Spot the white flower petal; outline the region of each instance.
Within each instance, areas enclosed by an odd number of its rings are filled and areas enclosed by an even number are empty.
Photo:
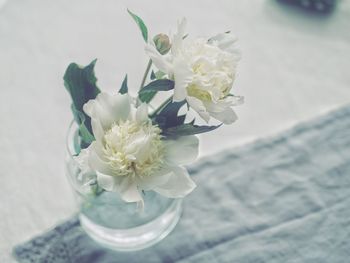
[[[240,59],[241,55],[241,53],[239,49],[236,45],[237,39],[238,41],[237,37],[229,33],[221,33],[209,39],[208,43],[216,46],[223,50],[233,54],[236,61]]]
[[[98,120],[101,124],[104,130],[108,130],[110,127],[111,123],[113,123],[113,119],[111,115],[105,106],[101,105],[101,104],[97,99],[98,98],[100,94],[99,94],[96,99],[93,100],[89,100],[88,102],[84,104],[83,109],[85,113],[93,119],[94,119]]]
[[[210,115],[214,118],[224,123],[225,124],[231,124],[237,120],[238,118],[235,112],[230,108],[226,108],[224,111],[220,112],[210,112]]]
[[[107,191],[116,191],[117,187],[118,180],[114,180],[117,179],[117,178],[110,175],[107,175],[97,172],[97,182],[99,186]]]
[[[140,124],[141,124],[149,120],[148,113],[148,105],[146,103],[142,103],[137,109],[136,114],[136,121]]]
[[[233,106],[233,102],[231,99],[227,98],[226,99],[222,99],[215,102],[206,102],[204,103],[205,107],[206,108],[208,112],[214,112],[219,113],[224,111],[225,109],[230,107]]]
[[[91,151],[92,151],[96,153],[99,158],[100,159],[105,162],[106,160],[103,150],[103,147],[102,142],[98,141],[93,141],[88,148],[90,152]]]
[[[140,162],[142,162],[146,160],[149,154],[149,150],[151,146],[151,142],[152,138],[149,135],[142,132],[139,132],[132,136],[132,139],[130,139],[131,143],[125,147],[125,151],[128,155],[132,156]]]
[[[84,170],[88,169],[89,168],[88,163],[89,150],[87,149],[82,149],[79,154],[79,155],[74,157],[74,160],[77,162],[79,169]]]
[[[193,74],[191,69],[188,65],[185,60],[179,58],[175,58],[173,62],[173,75],[175,82],[173,101],[178,102],[185,100],[187,95],[187,87],[191,82],[193,78]]]
[[[188,96],[186,99],[190,106],[192,108],[207,122],[209,121],[210,117],[209,113],[208,113],[206,108],[202,101],[194,97]]]
[[[96,100],[91,100],[86,103],[83,107],[85,113],[91,117],[91,118],[99,120],[104,130],[108,130],[114,122],[121,120],[125,120],[128,118],[130,111],[130,98],[128,94],[119,94],[119,93],[112,95],[102,92],[97,95]]]
[[[92,169],[101,173],[108,175],[113,175],[113,171],[106,162],[101,159],[95,151],[90,151],[89,154],[89,164]]]
[[[92,117],[94,111],[95,103],[96,103],[95,100],[90,100],[84,104],[83,107],[84,112],[89,116]]]
[[[211,44],[213,43],[221,49],[224,50],[231,47],[237,40],[237,37],[229,33],[222,33],[215,35],[216,36],[210,38],[208,42]]]
[[[185,35],[185,31],[186,25],[187,23],[186,18],[182,18],[179,22],[178,20],[178,26],[177,31],[174,35],[172,41],[171,52],[176,56],[181,49],[182,49],[183,43],[183,39]]]
[[[84,186],[85,185],[89,185],[90,183],[91,182],[95,180],[96,176],[96,175],[92,169],[90,167],[88,162],[89,156],[89,151],[86,149],[82,149],[78,156],[74,157],[74,159],[77,163],[80,171],[77,177],[77,179],[80,185]]]
[[[182,167],[178,166],[179,167],[174,167],[173,166],[171,175],[166,183],[163,184],[152,189],[160,194],[170,198],[178,198],[183,197],[190,193],[197,186],[194,182],[190,177],[186,169]]]
[[[136,183],[134,179],[129,176],[122,178],[121,182],[119,186],[119,192],[122,199],[127,202],[138,202],[143,200],[141,196]]]
[[[150,176],[142,176],[138,177],[137,182],[138,186],[142,189],[146,191],[151,190],[157,186],[165,184],[169,179],[171,175],[172,171],[170,167],[166,166],[165,166],[159,170],[152,175]]]
[[[226,98],[229,102],[230,100],[231,105],[234,106],[238,106],[244,103],[244,97],[242,96],[230,96]]]
[[[182,136],[175,140],[168,140],[164,141],[165,145],[166,153],[166,158],[168,162],[176,164],[183,165],[188,164],[194,161],[198,157],[199,145],[199,141],[197,137],[193,135],[191,136]]]
[[[146,53],[150,58],[155,66],[160,70],[165,73],[169,73],[172,71],[172,67],[170,63],[167,61],[166,56],[161,55],[156,49],[154,45],[149,43],[147,43],[145,47],[145,51]]]
[[[120,120],[125,120],[128,118],[130,111],[130,98],[128,94],[123,94],[117,93],[112,95],[105,93],[101,92],[97,97],[96,99],[100,102],[100,104],[104,106],[113,119],[113,122],[116,122]]]
[[[101,142],[102,142],[103,137],[104,135],[104,131],[100,122],[98,119],[93,118],[91,119],[91,123],[93,134],[94,136],[96,141]]]

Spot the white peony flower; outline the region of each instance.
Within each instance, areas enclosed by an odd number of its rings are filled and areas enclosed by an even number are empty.
[[[199,38],[194,40],[184,39],[186,19],[183,19],[178,25],[178,31],[173,37],[171,51],[168,55],[161,55],[152,43],[146,44],[146,51],[156,66],[175,80],[173,101],[182,101],[186,99],[189,105],[207,122],[212,117],[226,124],[232,124],[237,118],[235,113],[230,107],[243,103],[242,98],[230,95],[230,91],[232,87],[235,77],[237,63],[240,57],[238,49],[235,46],[236,38],[228,33],[220,34],[208,40]]]
[[[88,161],[79,163],[89,167],[80,167],[88,174],[95,173],[97,177],[97,182],[99,186],[108,191],[117,191],[125,202],[143,202],[140,192],[144,190],[153,190],[158,193],[171,198],[183,197],[192,191],[196,186],[189,176],[187,170],[180,165],[187,164],[195,160],[198,154],[198,138],[194,136],[186,136],[173,140],[162,137],[160,129],[152,123],[148,116],[148,104],[142,104],[136,110],[128,94],[119,94],[111,95],[101,92],[96,99],[88,101],[84,106],[85,113],[90,116],[94,136],[96,140],[85,150],[80,153],[84,156],[88,155]],[[78,157],[78,160],[86,159]]]

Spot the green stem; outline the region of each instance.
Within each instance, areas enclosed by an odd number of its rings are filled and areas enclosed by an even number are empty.
[[[148,75],[152,65],[152,61],[151,58],[148,62],[145,73],[144,73],[141,83],[139,90],[141,90],[144,86]],[[140,99],[138,97],[137,99],[136,106],[138,107],[141,103]]]
[[[143,77],[139,90],[141,90],[144,86],[148,75],[152,65],[152,60],[150,59],[147,65],[146,70]]]
[[[155,110],[154,111],[150,116],[150,118],[156,117],[154,116],[158,113],[167,105],[172,101],[172,96],[171,96],[165,101]]]

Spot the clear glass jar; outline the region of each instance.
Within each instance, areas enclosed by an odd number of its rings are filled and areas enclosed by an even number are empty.
[[[120,251],[134,251],[148,247],[158,242],[168,235],[175,227],[181,215],[182,209],[182,199],[172,199],[164,197],[152,191],[144,192],[144,207],[143,211],[137,208],[136,203],[127,203],[120,199],[117,193],[96,190],[96,185],[83,186],[79,179],[79,174],[80,170],[77,163],[74,158],[80,149],[79,144],[78,127],[74,121],[69,128],[67,136],[67,145],[66,174],[73,188],[77,198],[79,207],[79,217],[81,226],[89,236],[99,243],[109,248]]]

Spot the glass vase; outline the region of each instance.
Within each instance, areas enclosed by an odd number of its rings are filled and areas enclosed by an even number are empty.
[[[79,208],[79,217],[81,226],[88,235],[97,242],[106,247],[119,251],[133,251],[142,249],[151,246],[163,239],[173,230],[180,218],[182,210],[182,199],[173,199],[164,197],[152,191],[143,192],[144,205],[144,209],[140,209],[136,203],[127,203],[120,198],[117,193],[104,191],[103,189],[99,189],[96,183],[82,184],[80,176],[80,170],[77,162],[74,157],[80,150],[80,144],[77,125],[73,122],[68,129],[67,141],[66,174],[73,189],[76,195]]]

